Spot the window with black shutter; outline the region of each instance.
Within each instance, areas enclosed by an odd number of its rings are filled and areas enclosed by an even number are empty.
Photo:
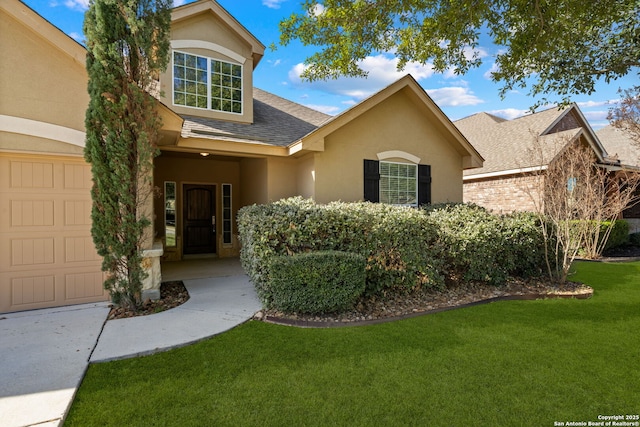
[[[431,203],[431,166],[370,160],[364,159],[364,201],[379,202],[407,206],[419,206]]]

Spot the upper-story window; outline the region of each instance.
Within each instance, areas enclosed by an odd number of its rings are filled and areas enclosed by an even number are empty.
[[[242,114],[242,66],[210,58],[174,51],[173,56],[173,101],[175,105],[206,109],[218,111]]]

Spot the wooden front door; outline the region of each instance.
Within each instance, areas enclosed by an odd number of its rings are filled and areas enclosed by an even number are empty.
[[[215,207],[216,193],[215,186],[211,185],[184,184],[183,189],[183,234],[184,238],[183,249],[183,254],[204,254],[216,252],[216,228]]]

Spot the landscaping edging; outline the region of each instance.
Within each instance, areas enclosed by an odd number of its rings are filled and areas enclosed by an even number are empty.
[[[328,328],[373,325],[406,319],[458,309],[482,305],[500,301],[521,300],[556,299],[590,299],[593,295],[593,288],[587,293],[561,294],[534,294],[510,295],[500,296],[454,306],[435,308],[435,309],[409,313],[405,315],[380,318],[369,320],[343,321],[313,321],[287,318],[268,315],[264,316],[258,313],[255,318],[268,323],[305,328]]]

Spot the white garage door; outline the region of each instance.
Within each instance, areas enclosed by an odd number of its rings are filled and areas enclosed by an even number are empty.
[[[95,250],[90,233],[91,221],[90,217],[91,205],[90,191],[91,183],[90,166],[80,158],[7,154],[0,153],[0,312],[7,312],[85,303],[107,300],[107,295],[102,288],[103,276],[100,266],[101,261]]]

